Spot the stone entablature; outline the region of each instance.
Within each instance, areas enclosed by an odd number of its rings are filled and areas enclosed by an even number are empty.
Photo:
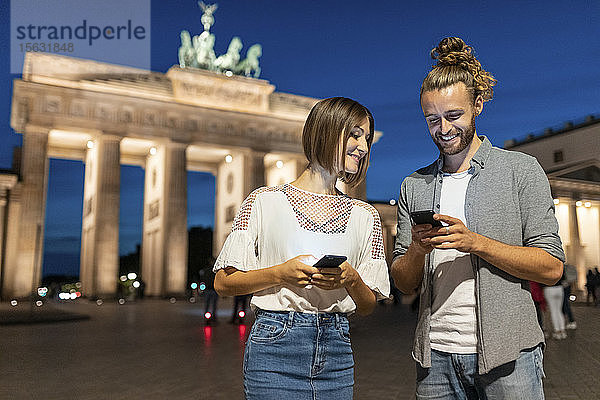
[[[10,125],[17,131],[22,132],[27,124],[52,127],[52,129],[96,132],[101,131],[119,135],[149,139],[166,138],[177,142],[193,144],[214,144],[238,147],[257,147],[270,150],[302,153],[301,143],[302,123],[286,119],[279,119],[264,115],[252,115],[236,112],[203,108],[184,104],[170,103],[149,99],[127,97],[115,94],[98,92],[91,96],[86,92],[72,88],[51,86],[42,84],[16,80],[14,84],[13,112]]]

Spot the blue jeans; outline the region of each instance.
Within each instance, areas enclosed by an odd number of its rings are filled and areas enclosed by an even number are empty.
[[[453,354],[432,350],[432,367],[426,369],[417,364],[417,400],[433,399],[464,400],[478,399],[487,400],[544,400],[542,380],[544,376],[543,367],[543,356],[541,344],[534,348],[522,351],[518,359],[500,366],[483,375],[477,374],[477,354]]]
[[[246,345],[244,357],[244,389],[247,400],[301,400],[345,400],[352,399],[354,379],[354,363],[349,334],[349,323],[345,314],[337,313],[327,313],[313,314],[293,312],[273,312],[256,309],[256,321],[252,328]]]

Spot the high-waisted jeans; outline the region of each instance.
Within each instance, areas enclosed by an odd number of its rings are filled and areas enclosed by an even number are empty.
[[[324,313],[314,314],[294,312],[275,312],[256,309],[256,321],[252,328],[246,345],[244,357],[244,388],[247,400],[297,400],[345,400],[352,399],[354,379],[354,363],[349,334],[349,324],[346,315],[342,313]]]

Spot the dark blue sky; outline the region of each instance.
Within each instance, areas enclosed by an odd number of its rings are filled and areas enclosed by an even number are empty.
[[[401,179],[436,156],[436,149],[429,138],[419,105],[418,95],[420,84],[432,64],[428,51],[444,36],[459,36],[472,45],[483,66],[498,79],[494,100],[486,104],[483,114],[477,121],[478,132],[489,136],[494,144],[502,146],[503,141],[600,112],[600,43],[599,39],[600,1],[505,1],[501,2],[447,1],[412,2],[404,1],[233,1],[221,0],[215,15],[215,24],[210,31],[216,35],[215,52],[222,55],[233,36],[240,36],[244,44],[243,54],[252,43],[262,43],[261,78],[268,80],[280,91],[320,98],[340,95],[356,99],[370,108],[374,115],[377,129],[383,131],[384,137],[374,146],[368,176],[368,197],[373,200],[386,200],[396,197]],[[50,169],[45,248],[78,254],[79,249],[83,179],[83,163],[53,160]],[[176,63],[180,31],[186,28],[192,35],[201,33],[200,11],[196,0],[152,0],[151,61],[153,70],[163,72]],[[121,253],[131,252],[141,237],[143,172],[140,168],[122,167]],[[22,140],[9,126],[12,80],[19,76],[9,74],[9,56],[0,57],[0,168],[9,167],[12,147]],[[189,174],[189,225],[212,225],[215,180],[206,174]],[[7,0],[0,1],[0,42],[7,55],[10,23]]]

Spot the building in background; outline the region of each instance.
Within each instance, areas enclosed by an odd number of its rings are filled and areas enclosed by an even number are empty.
[[[537,158],[547,175],[550,183],[556,209],[556,214],[559,224],[559,232],[567,259],[567,263],[577,266],[578,275],[577,288],[584,291],[587,269],[600,265],[600,119],[590,115],[579,123],[568,122],[558,129],[548,128],[540,135],[528,135],[524,140],[510,140],[505,142],[505,148],[529,154]]]

